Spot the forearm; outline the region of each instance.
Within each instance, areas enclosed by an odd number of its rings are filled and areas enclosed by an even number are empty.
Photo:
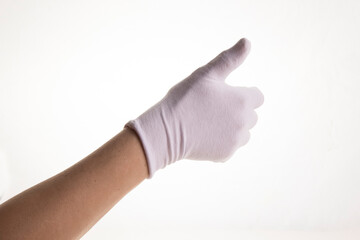
[[[0,206],[0,239],[64,239],[70,239],[79,238],[92,226],[115,204],[134,187],[147,177],[152,177],[156,171],[183,158],[223,162],[229,159],[235,151],[249,140],[250,134],[249,130],[256,124],[257,118],[255,111],[263,102],[264,98],[261,92],[256,88],[250,88],[229,86],[225,82],[226,77],[243,62],[250,50],[250,42],[245,39],[241,39],[232,47],[224,51],[207,64],[196,70],[188,77],[171,88],[164,98],[136,119],[128,122],[126,126],[135,130],[126,129],[83,160],[72,167],[52,178],[22,193]]]
[[[132,130],[124,129],[124,130],[87,157],[73,166],[57,175],[17,195],[0,206],[0,233],[1,239],[23,239],[26,235],[26,239],[77,239],[85,233],[124,196],[147,177],[148,173],[145,156],[140,142],[137,136]]]

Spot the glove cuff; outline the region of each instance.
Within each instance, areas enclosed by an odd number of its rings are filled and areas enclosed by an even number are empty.
[[[142,144],[143,149],[145,153],[147,162],[149,176],[148,177],[149,179],[153,177],[154,173],[159,169],[163,168],[170,163],[168,155],[168,134],[164,125],[164,119],[162,118],[161,109],[158,107],[153,107],[134,120],[129,121],[125,126],[135,131],[140,139]]]

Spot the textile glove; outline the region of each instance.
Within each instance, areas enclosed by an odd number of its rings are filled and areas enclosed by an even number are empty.
[[[230,158],[237,149],[247,143],[250,136],[249,129],[253,127],[258,119],[254,109],[263,104],[263,94],[256,88],[235,87],[225,84],[226,77],[244,61],[250,50],[250,43],[247,39],[243,38],[232,47],[222,52],[210,62],[194,71],[191,75],[171,88],[163,99],[134,120],[128,122],[125,126],[134,130],[140,138],[147,160],[150,179],[157,170],[162,168],[181,159],[208,160],[219,162],[223,162]]]

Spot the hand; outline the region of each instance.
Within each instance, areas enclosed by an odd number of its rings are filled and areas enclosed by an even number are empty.
[[[237,149],[247,143],[250,136],[249,129],[256,125],[257,117],[254,109],[262,105],[264,99],[262,93],[256,88],[234,87],[225,84],[226,77],[244,61],[250,50],[250,42],[243,38],[231,48],[221,53],[206,65],[197,69],[188,77],[171,88],[165,97],[159,102],[136,119],[129,122],[125,125],[136,131],[141,140],[146,155],[150,179],[158,169],[163,168],[167,165],[184,158],[198,160],[208,160],[222,162],[230,158]]]

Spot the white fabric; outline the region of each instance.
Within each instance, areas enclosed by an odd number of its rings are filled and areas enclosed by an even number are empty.
[[[250,41],[242,39],[231,48],[223,52],[205,66],[199,68],[188,77],[170,89],[166,96],[159,102],[136,119],[129,122],[125,125],[135,130],[140,137],[147,159],[150,179],[158,169],[163,168],[167,165],[184,158],[200,160],[223,161],[228,160],[236,150],[248,142],[250,136],[249,129],[253,127],[258,119],[254,109],[263,104],[263,94],[256,88],[234,87],[225,84],[225,78],[244,61],[250,49]]]

